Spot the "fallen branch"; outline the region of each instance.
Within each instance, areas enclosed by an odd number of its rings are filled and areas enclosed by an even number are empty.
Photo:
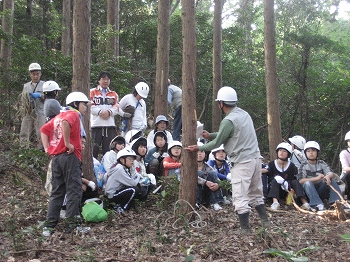
[[[10,254],[18,254],[32,252],[54,252],[60,254],[64,256],[69,256],[65,253],[61,252],[54,249],[30,249],[32,250],[28,250],[14,251],[7,252]]]

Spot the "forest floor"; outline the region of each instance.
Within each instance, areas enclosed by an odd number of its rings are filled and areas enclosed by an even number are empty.
[[[234,232],[240,227],[232,206],[224,206],[223,210],[217,212],[203,207],[189,215],[176,218],[174,211],[175,201],[166,201],[166,196],[160,194],[150,195],[146,202],[137,204],[135,208],[123,215],[116,214],[109,212],[108,221],[83,225],[91,227],[90,233],[81,235],[76,233],[63,234],[64,221],[60,221],[52,237],[41,237],[42,223],[45,219],[48,202],[48,198],[44,190],[44,183],[39,173],[33,169],[34,164],[25,166],[18,162],[25,163],[25,157],[15,147],[14,135],[8,130],[1,130],[0,135],[0,155],[1,159],[0,166],[1,185],[0,202],[0,261],[170,261],[289,261],[285,258],[277,257],[263,252],[273,247],[292,261],[350,261],[350,243],[343,240],[339,235],[350,234],[349,221],[343,221],[333,216],[333,211],[320,215],[313,213],[305,213],[297,210],[292,206],[283,206],[279,212],[268,211],[271,227],[267,229],[262,229],[256,211],[252,210],[250,218],[252,233],[248,235],[241,235]],[[37,161],[34,155],[31,161]],[[349,219],[347,212],[344,219]],[[189,222],[188,217],[193,218]]]

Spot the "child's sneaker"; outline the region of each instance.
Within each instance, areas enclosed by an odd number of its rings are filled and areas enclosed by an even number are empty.
[[[52,235],[53,231],[52,229],[45,227],[44,227],[42,232],[42,236],[46,237],[50,237]]]
[[[223,199],[224,199],[223,204],[226,205],[230,205],[231,203],[232,202],[225,197],[227,196],[224,196]]]
[[[273,202],[273,203],[270,207],[272,208],[270,209],[277,210],[278,210],[280,206],[281,205],[277,202]]]
[[[76,228],[77,232],[83,234],[89,233],[88,232],[92,229],[89,227],[83,227],[79,226],[77,227]]]
[[[318,204],[316,207],[318,211],[325,211],[324,205],[322,204]]]
[[[214,209],[216,211],[222,210],[222,207],[217,203],[213,204],[212,203],[211,208]]]
[[[117,206],[114,206],[114,212],[117,214],[123,214],[121,215],[125,214],[125,210],[119,205],[115,205]]]

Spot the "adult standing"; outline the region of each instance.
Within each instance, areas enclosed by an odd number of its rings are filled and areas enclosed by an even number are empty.
[[[118,114],[119,109],[119,105],[118,103],[119,99],[118,94],[114,91],[110,90],[109,86],[111,81],[111,74],[105,71],[99,72],[98,81],[99,85],[97,87],[90,90],[91,110],[91,132],[93,147],[93,157],[98,158],[98,154],[101,146],[103,155],[109,150],[109,146],[111,141],[116,135],[116,126],[114,116]]]
[[[143,132],[147,127],[146,103],[143,99],[146,99],[150,90],[148,84],[144,82],[140,82],[135,85],[132,93],[126,95],[121,99],[119,104],[121,111],[125,118],[131,118],[127,124],[127,128],[123,131],[125,135],[128,130],[138,130]],[[130,141],[126,141],[127,143]]]
[[[21,94],[21,98],[22,118],[20,134],[20,146],[28,148],[30,143],[30,138],[32,134],[33,130],[35,130],[38,148],[41,149],[42,145],[40,131],[41,126],[46,122],[44,114],[44,100],[43,87],[44,81],[40,81],[41,75],[41,66],[37,63],[31,63],[28,68],[31,81],[24,84],[22,93]]]
[[[233,88],[225,86],[221,88],[218,92],[216,100],[221,110],[226,116],[221,122],[218,132],[214,133],[210,133],[203,131],[202,136],[211,141],[202,146],[192,145],[184,148],[190,152],[203,151],[209,151],[223,144],[229,160],[234,165],[231,168],[232,182],[232,200],[235,210],[238,214],[241,228],[240,232],[246,234],[250,232],[249,219],[249,215],[251,207],[255,207],[261,219],[263,227],[267,227],[269,223],[263,199],[263,190],[261,178],[261,158],[256,135],[252,119],[248,113],[242,109],[236,106],[237,98],[236,92]]]
[[[173,139],[177,141],[181,141],[182,127],[182,92],[181,88],[172,84],[171,83],[170,79],[168,79],[168,97],[167,95],[168,103],[174,112],[173,114],[174,118],[173,123],[173,127],[172,129],[173,131],[172,136],[173,134]]]

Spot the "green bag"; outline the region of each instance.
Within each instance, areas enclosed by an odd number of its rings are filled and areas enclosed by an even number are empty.
[[[92,202],[87,202],[82,208],[82,215],[86,222],[99,222],[106,221],[107,219],[108,214],[107,213],[101,206],[94,201],[90,201]]]

